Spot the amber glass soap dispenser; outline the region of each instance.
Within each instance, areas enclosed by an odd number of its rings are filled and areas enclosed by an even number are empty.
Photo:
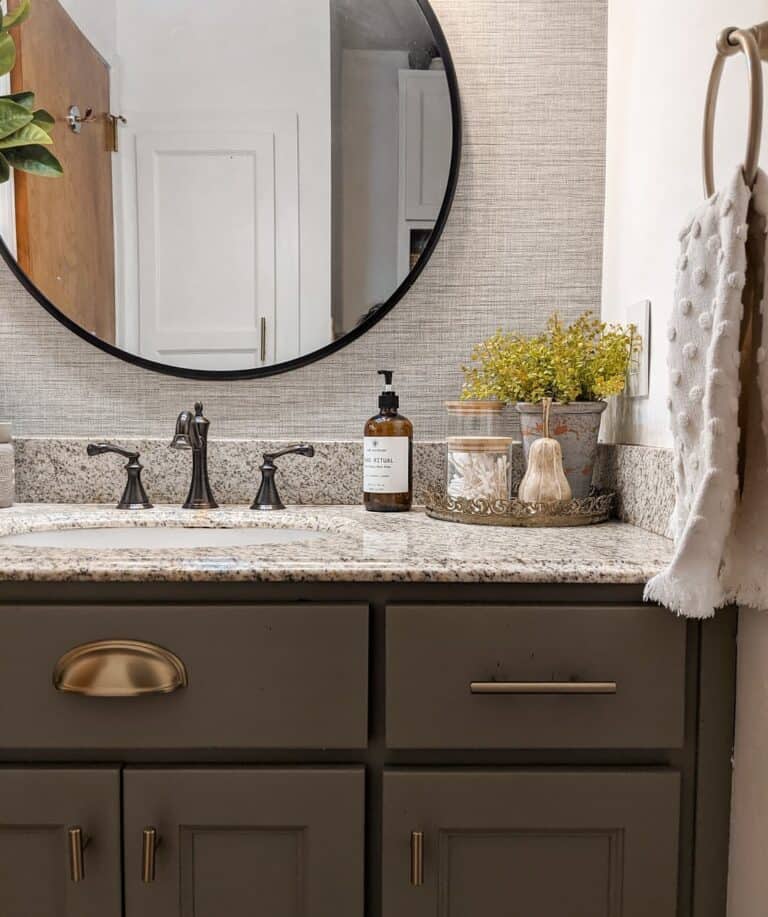
[[[408,419],[398,413],[399,399],[393,388],[393,371],[382,370],[378,373],[384,377],[385,387],[379,399],[379,413],[366,422],[364,433],[364,505],[367,510],[375,512],[405,512],[410,510],[412,505],[412,456],[413,426]]]

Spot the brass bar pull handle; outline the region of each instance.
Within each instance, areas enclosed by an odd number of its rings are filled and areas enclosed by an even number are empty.
[[[424,883],[424,837],[423,832],[412,832],[411,837],[410,878],[410,882],[413,887],[421,887]]]
[[[53,674],[53,682],[57,691],[93,697],[135,697],[154,694],[169,694],[188,685],[188,677],[185,665],[174,653],[154,644],[130,640],[106,640],[77,646],[58,659]]]
[[[160,845],[161,841],[154,827],[148,827],[143,830],[142,845],[142,882],[145,884],[150,884],[155,881],[156,863],[156,853],[157,849]]]
[[[84,881],[85,877],[84,856],[84,850],[88,843],[88,838],[85,836],[81,827],[75,826],[68,829],[68,845],[70,878],[73,883],[78,883]]]
[[[481,695],[612,695],[617,693],[617,682],[473,682],[470,686],[471,693]]]

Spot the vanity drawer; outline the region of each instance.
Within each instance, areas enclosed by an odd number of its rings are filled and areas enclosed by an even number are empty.
[[[366,605],[289,604],[241,606],[0,606],[0,749],[309,749],[359,749],[367,746],[368,609]],[[66,680],[74,685],[112,689],[127,679],[156,688],[177,674],[169,660],[157,659],[157,648],[171,651],[186,670],[187,685],[170,693],[123,697],[64,693],[55,689],[52,676],[59,660],[75,647],[100,641],[138,641],[151,646],[126,664],[110,650],[65,665]]]
[[[686,625],[665,610],[646,606],[591,607],[398,605],[387,608],[387,676],[386,733],[389,748],[510,748],[681,748],[684,740]]]

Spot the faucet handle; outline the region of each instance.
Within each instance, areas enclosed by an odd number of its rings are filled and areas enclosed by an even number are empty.
[[[143,467],[139,461],[140,453],[135,450],[127,450],[109,443],[92,443],[87,446],[87,454],[91,457],[112,453],[122,456],[128,460],[125,467],[127,474],[127,482],[121,498],[117,505],[117,509],[151,509],[153,505],[148,497],[141,480],[141,472]]]
[[[138,461],[140,454],[138,451],[124,449],[109,443],[92,444],[87,445],[87,452],[88,456],[92,457],[110,453],[121,455],[131,462]]]
[[[263,462],[260,468],[262,476],[261,485],[257,495],[251,507],[252,510],[267,511],[285,510],[285,507],[280,498],[275,482],[275,474],[277,470],[274,460],[284,455],[295,454],[310,458],[315,456],[314,447],[308,444],[297,444],[273,453],[264,453]]]
[[[314,457],[315,453],[314,447],[308,444],[296,444],[274,453],[263,453],[263,461],[266,463],[273,463],[275,459],[290,454],[295,454],[304,456],[309,458]]]

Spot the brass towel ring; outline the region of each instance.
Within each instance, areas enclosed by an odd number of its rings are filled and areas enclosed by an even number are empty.
[[[749,132],[743,168],[745,180],[749,188],[753,185],[757,175],[760,152],[764,97],[761,52],[768,43],[768,22],[749,29],[726,28],[719,36],[717,42],[717,53],[712,69],[707,92],[703,137],[703,166],[705,195],[710,198],[715,192],[714,167],[714,132],[718,93],[726,59],[742,51],[747,58],[750,94]]]

